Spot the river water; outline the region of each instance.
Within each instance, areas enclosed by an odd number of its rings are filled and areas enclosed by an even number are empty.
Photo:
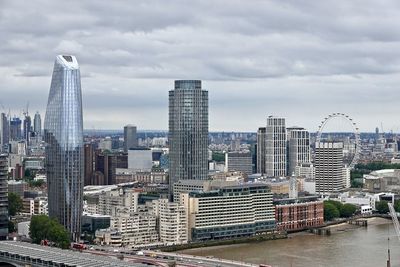
[[[204,256],[213,256],[217,258],[231,259],[259,264],[267,264],[277,267],[300,267],[327,266],[331,267],[342,266],[385,267],[387,258],[388,236],[390,237],[390,246],[392,263],[392,267],[400,266],[400,242],[397,238],[391,221],[378,218],[369,219],[368,227],[356,227],[352,229],[340,230],[340,227],[333,227],[331,236],[322,236],[306,233],[301,233],[293,234],[287,239],[223,246],[193,249],[181,251],[181,253]]]

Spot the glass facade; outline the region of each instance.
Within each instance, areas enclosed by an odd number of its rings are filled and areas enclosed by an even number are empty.
[[[201,80],[177,80],[175,83],[175,90],[169,91],[169,147],[170,145],[169,160],[170,194],[173,195],[173,183],[180,180],[189,179],[203,180],[207,179],[208,173],[208,91],[201,90]]]
[[[44,136],[46,144],[46,161],[48,192],[48,202],[49,216],[55,218],[70,231],[72,239],[76,241],[79,240],[80,233],[83,199],[84,168],[83,149],[83,124],[80,73],[78,62],[74,56],[63,56],[59,55],[56,59],[53,72],[44,125]]]
[[[3,154],[0,154],[0,240],[6,240],[8,235],[8,186],[7,182],[8,178],[8,160],[7,155]]]

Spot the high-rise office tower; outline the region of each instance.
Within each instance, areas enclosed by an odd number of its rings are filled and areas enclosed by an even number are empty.
[[[1,113],[0,116],[0,152],[5,151],[7,151],[6,146],[8,145],[9,141],[9,131],[10,131],[9,127],[9,123],[7,115],[5,113]]]
[[[80,72],[78,62],[74,56],[58,55],[55,61],[45,118],[44,129],[44,139],[46,143],[47,180],[48,186],[48,202],[49,216],[57,219],[71,234],[72,239],[77,241],[80,237],[81,220],[83,205],[84,163],[82,101],[81,93]]]
[[[28,115],[26,115],[23,122],[23,139],[27,141],[25,142],[29,145],[30,136],[32,125],[31,121],[31,117]]]
[[[175,89],[169,92],[169,166],[170,194],[173,195],[173,183],[180,180],[189,179],[202,180],[207,179],[208,175],[208,91],[201,89],[201,80],[177,80],[175,83]]]
[[[127,152],[128,152],[129,149],[133,148],[137,148],[138,146],[137,131],[137,127],[133,125],[126,125],[124,128],[124,151]]]
[[[39,113],[40,112],[37,112],[34,117],[34,131],[36,136],[40,136],[42,135],[41,130],[42,132],[41,128],[42,130],[41,121],[41,117]]]
[[[7,155],[3,154],[0,154],[0,240],[6,240],[8,235],[8,182],[7,184],[8,176],[8,160]]]
[[[316,188],[316,192],[320,194],[325,194],[336,193],[343,189],[346,185],[345,182],[343,160],[343,142],[321,142],[316,144],[315,149],[315,172]]]
[[[10,120],[10,140],[14,141],[18,141],[22,139],[22,132],[21,128],[22,122],[19,118],[14,117],[14,118]]]
[[[288,148],[288,175],[294,175],[296,168],[299,164],[308,163],[308,165],[311,161],[310,148],[310,135],[308,131],[303,128],[299,127],[293,127],[287,128]]]
[[[85,167],[84,176],[84,185],[93,185],[92,181],[94,172],[94,159],[95,161],[94,152],[94,148],[92,143],[86,143],[88,144],[84,144],[84,169]]]
[[[285,118],[270,116],[267,118],[266,135],[266,175],[269,177],[279,177],[286,176],[287,172],[287,137],[285,123]]]
[[[257,156],[256,154],[257,161],[257,173],[259,173],[264,174],[266,169],[265,167],[266,165],[266,128],[264,127],[260,127],[257,132]]]

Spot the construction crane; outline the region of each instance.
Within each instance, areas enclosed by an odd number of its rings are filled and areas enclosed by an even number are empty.
[[[397,214],[394,208],[393,203],[388,203],[389,211],[390,214],[392,219],[395,231],[397,236],[400,242],[400,224],[398,219]],[[390,250],[388,246],[388,254],[387,267],[391,267],[390,256]],[[389,239],[388,237],[388,241],[389,243]]]

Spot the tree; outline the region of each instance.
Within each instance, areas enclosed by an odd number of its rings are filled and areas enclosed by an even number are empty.
[[[351,217],[355,213],[357,209],[355,205],[351,204],[345,204],[341,207],[340,212],[340,217],[344,217],[346,218]]]
[[[19,212],[22,210],[23,204],[22,200],[20,196],[16,194],[11,192],[12,193],[8,193],[8,208],[9,216],[15,216],[17,212]]]
[[[379,213],[383,214],[387,214],[389,211],[388,202],[386,201],[380,201],[375,203],[375,207],[378,212]]]
[[[334,219],[339,217],[340,215],[339,211],[335,205],[326,201],[324,203],[324,220],[326,221],[330,221]]]
[[[47,215],[36,215],[32,217],[30,225],[30,235],[33,242],[39,244],[43,240],[48,240],[54,243],[57,247],[64,248],[68,248],[70,244],[70,236],[66,229],[54,219],[50,219]]]
[[[12,233],[16,231],[15,226],[15,224],[11,221],[9,219],[8,224],[8,232],[11,233]]]

